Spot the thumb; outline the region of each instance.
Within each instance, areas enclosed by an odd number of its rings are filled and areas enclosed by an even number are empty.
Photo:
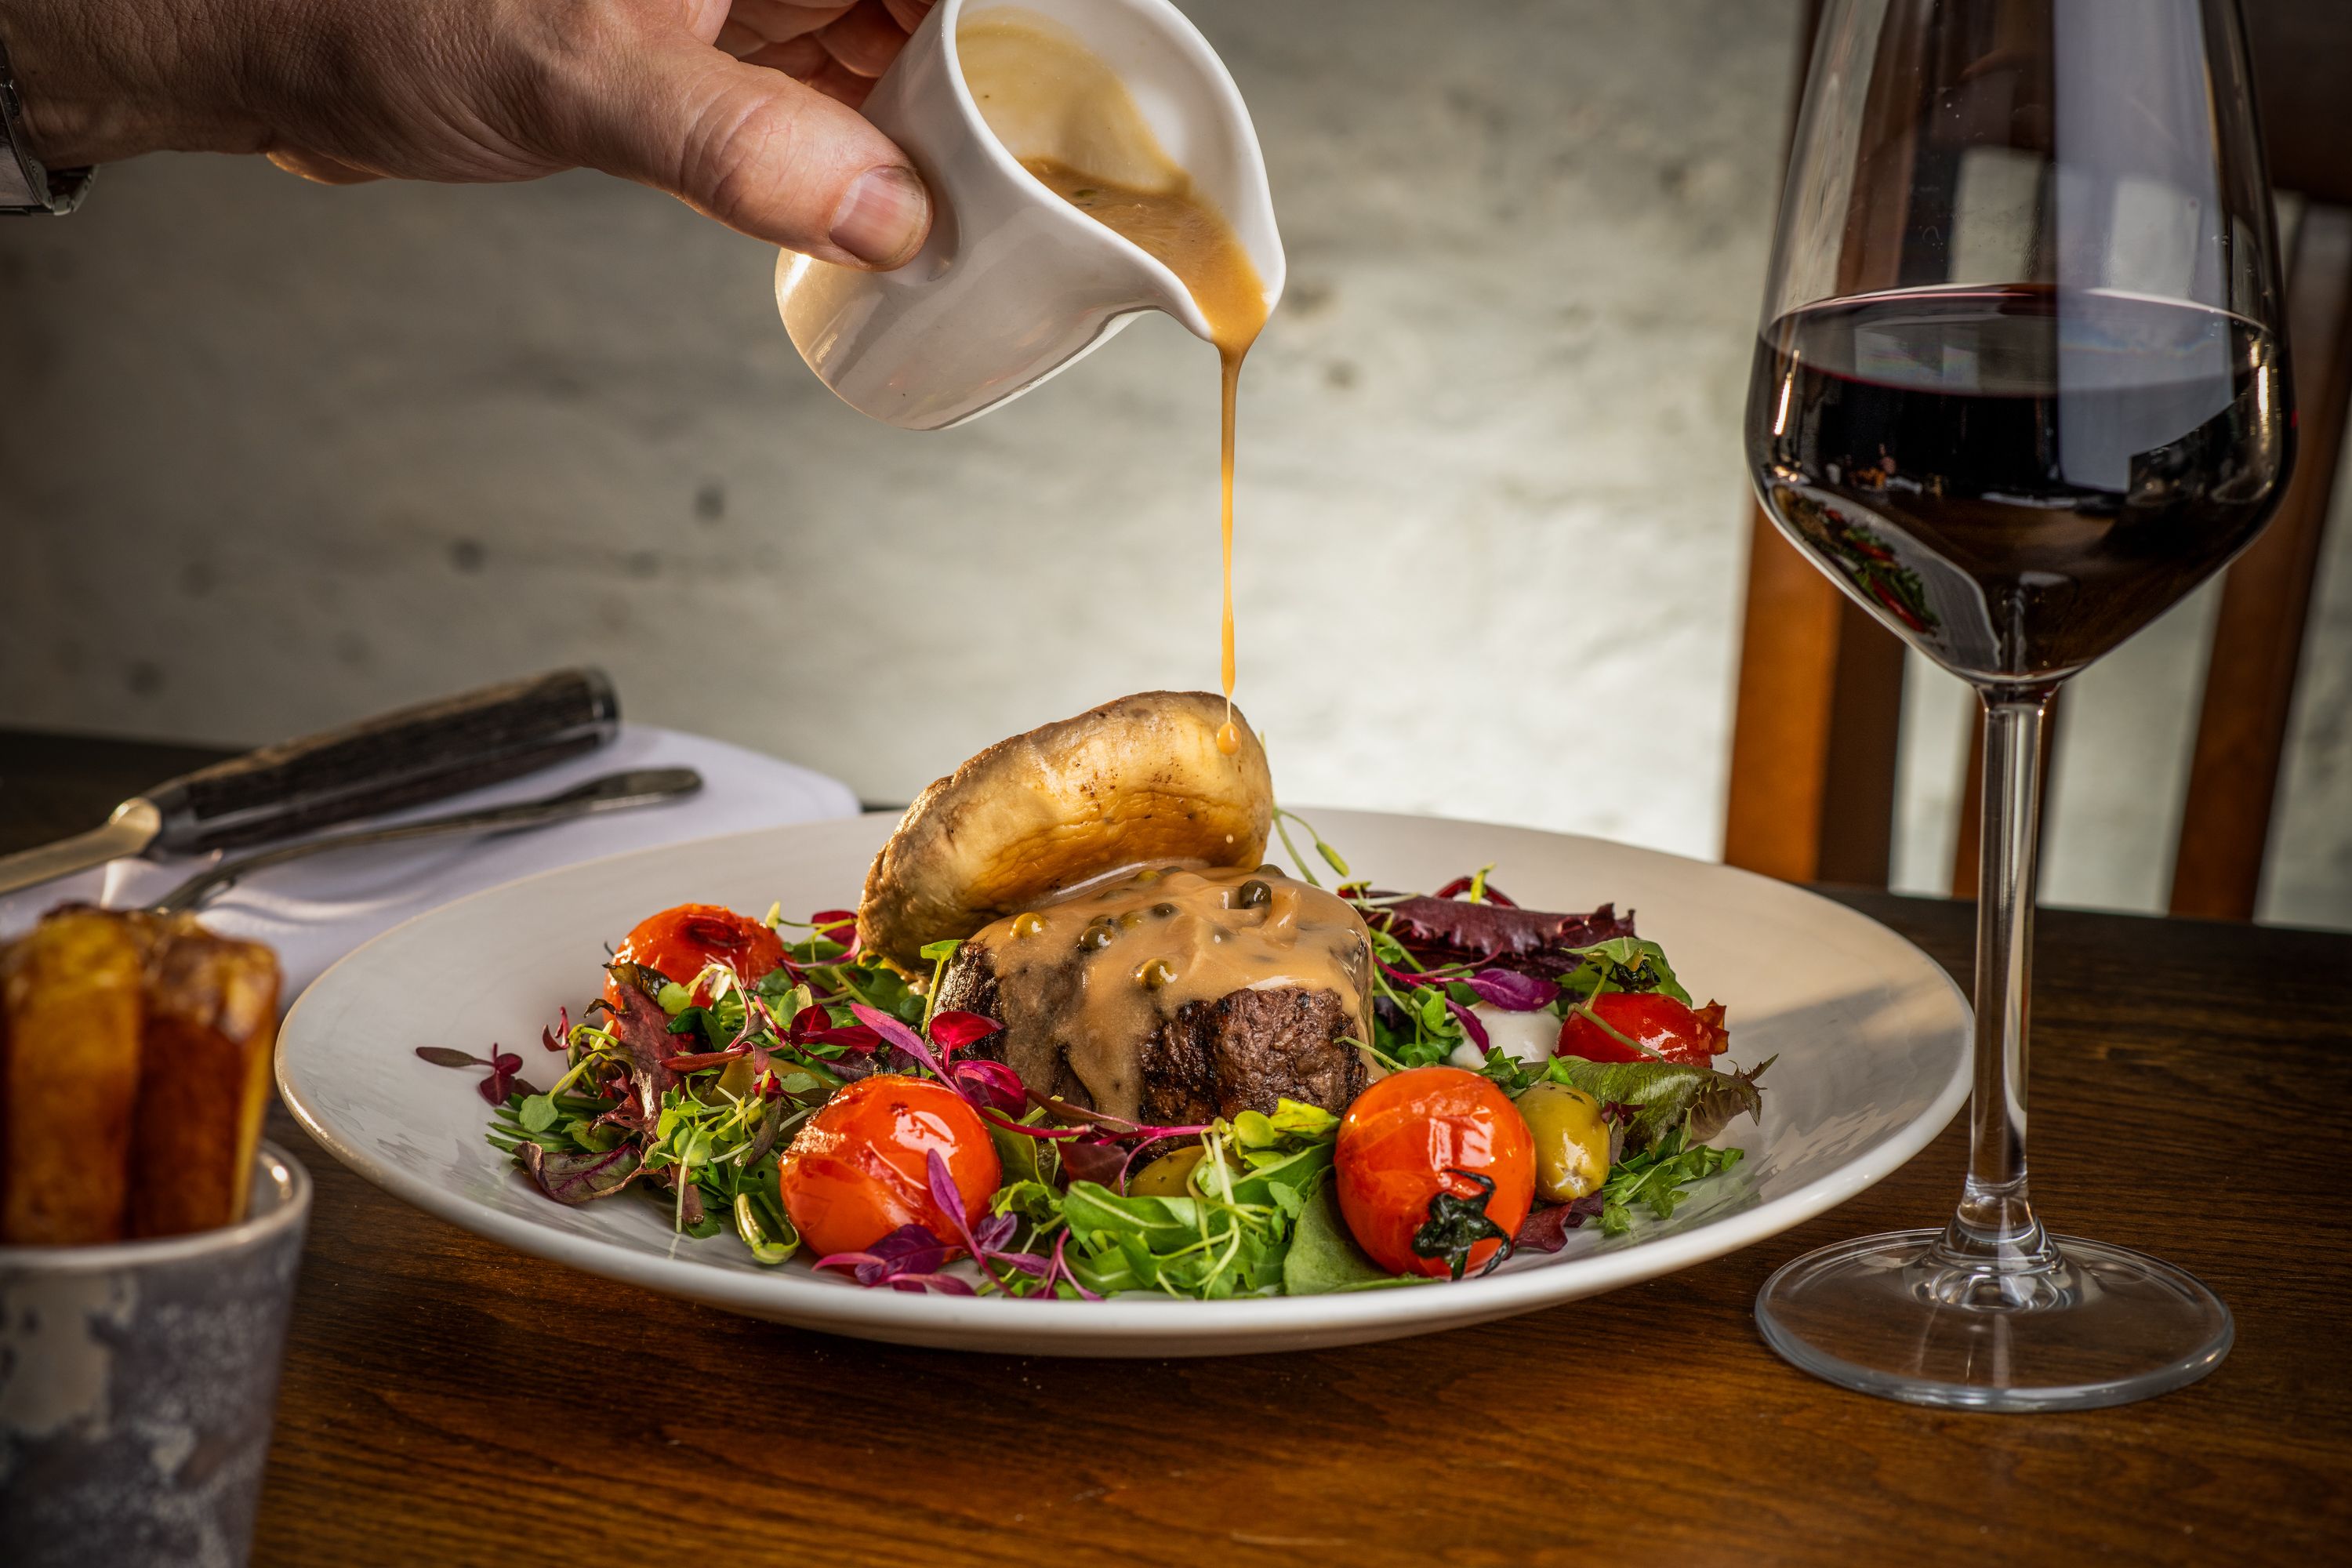
[[[821,259],[872,269],[892,269],[914,257],[929,229],[930,198],[906,154],[855,110],[779,71],[738,61],[716,48],[688,45],[642,57],[632,89],[606,100],[591,165],[669,192],[706,214],[745,234]]]

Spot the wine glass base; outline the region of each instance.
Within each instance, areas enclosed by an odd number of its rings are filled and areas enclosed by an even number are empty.
[[[2179,1388],[2214,1370],[2232,1346],[2233,1322],[2228,1308],[2194,1277],[2145,1254],[2083,1238],[2057,1236],[2054,1265],[2023,1270],[1953,1258],[1942,1246],[1945,1231],[1922,1229],[1856,1238],[1814,1251],[1782,1267],[1761,1288],[1755,1306],[1759,1327],[1772,1350],[1803,1371],[1845,1388],[1913,1404],[1996,1411],[2085,1409],[2134,1402]]]

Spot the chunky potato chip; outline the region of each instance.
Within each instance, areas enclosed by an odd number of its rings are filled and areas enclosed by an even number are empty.
[[[74,1245],[115,1241],[123,1236],[131,1142],[141,1068],[145,934],[120,916],[87,907],[55,910],[0,956],[0,1242],[16,1245]]]
[[[129,1233],[135,1237],[167,1236],[230,1225],[244,1215],[256,1146],[268,1097],[279,978],[275,956],[265,946],[218,937],[184,918],[160,932],[149,973],[145,1029],[131,1161]]]

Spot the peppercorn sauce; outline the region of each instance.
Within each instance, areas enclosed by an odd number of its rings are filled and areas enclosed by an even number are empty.
[[[1357,1025],[1356,1040],[1370,1040],[1370,942],[1365,924],[1347,900],[1273,870],[1202,869],[1179,866],[1125,872],[995,922],[969,940],[986,951],[995,971],[1007,1065],[1030,1085],[1055,1083],[1066,1064],[1100,1111],[1132,1120],[1139,1113],[1143,1087],[1142,1052],[1161,1024],[1192,1003],[1213,1003],[1239,991],[1289,987],[1333,993]]]

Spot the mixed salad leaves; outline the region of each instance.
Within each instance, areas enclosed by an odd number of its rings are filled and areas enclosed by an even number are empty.
[[[1741,1151],[1710,1143],[1738,1113],[1760,1117],[1759,1065],[1742,1073],[1714,1065],[1729,1042],[1721,1006],[1695,1006],[1662,950],[1609,907],[1571,916],[1520,909],[1478,871],[1429,895],[1389,894],[1351,879],[1345,859],[1317,837],[1313,846],[1367,922],[1375,950],[1370,1051],[1388,1072],[1341,1115],[1291,1100],[1193,1126],[1147,1126],[1037,1096],[987,1050],[996,1022],[930,1004],[954,942],[922,950],[932,973],[911,976],[859,948],[851,910],[752,920],[713,906],[683,906],[646,920],[612,955],[604,993],[576,1022],[567,1012],[541,1037],[552,1075],[544,1089],[524,1078],[520,1054],[421,1047],[417,1055],[444,1066],[488,1068],[478,1089],[494,1109],[488,1135],[551,1200],[575,1205],[630,1194],[661,1205],[677,1231],[704,1238],[730,1229],[759,1264],[801,1257],[870,1288],[1089,1300],[1137,1289],[1192,1299],[1379,1289],[1491,1268],[1517,1247],[1553,1252],[1587,1222],[1612,1237],[1672,1215],[1694,1187],[1735,1167]]]

